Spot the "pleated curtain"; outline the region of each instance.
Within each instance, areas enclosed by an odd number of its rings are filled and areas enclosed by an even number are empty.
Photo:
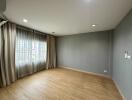
[[[46,69],[56,68],[57,67],[56,64],[56,40],[55,36],[47,35],[47,57],[46,61],[47,65],[46,63]]]
[[[15,47],[16,31],[16,25],[11,23],[7,23],[3,25],[0,28],[0,86],[3,87],[9,85],[16,80],[15,62]]]
[[[49,35],[45,35],[39,34],[39,32],[32,31],[28,31],[23,29],[19,29],[15,24],[8,22],[0,27],[0,87],[4,87],[9,85],[14,82],[18,79],[27,75],[32,74],[41,70],[45,69],[49,69],[56,68],[56,38],[53,36]]]

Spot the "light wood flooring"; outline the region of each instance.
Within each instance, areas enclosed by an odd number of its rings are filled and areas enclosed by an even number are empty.
[[[11,85],[5,88],[1,88],[0,91],[0,100],[122,100],[122,99],[113,82],[111,79],[108,79],[103,77],[87,74],[80,72],[78,72],[71,70],[59,68],[55,69],[42,71],[33,75],[23,78],[17,81]]]

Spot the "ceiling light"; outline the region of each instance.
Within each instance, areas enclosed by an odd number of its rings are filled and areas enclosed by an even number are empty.
[[[94,24],[91,26],[95,27],[97,25]]]
[[[90,0],[86,0],[84,1],[91,2],[91,0]]]
[[[27,19],[23,19],[23,22],[26,23],[29,21]]]

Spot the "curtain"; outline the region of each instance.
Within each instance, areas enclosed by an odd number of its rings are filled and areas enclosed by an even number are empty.
[[[44,35],[39,34],[36,32],[34,32],[32,31],[19,28],[17,28],[16,45],[16,57],[15,61],[16,61],[17,78],[19,78],[33,73],[44,69],[47,67],[45,67],[46,61],[46,51],[47,53],[46,48],[47,50],[46,36]]]
[[[0,84],[1,86],[5,86],[9,85],[16,80],[15,64],[15,46],[16,30],[16,25],[11,23],[7,23],[3,25],[0,28]]]
[[[56,68],[56,42],[55,44],[56,40],[55,42],[55,37],[50,35],[47,35],[47,59],[46,64],[47,62],[46,67],[46,69]]]
[[[18,28],[15,24],[11,23],[6,23],[0,27],[0,87],[9,85],[17,79],[18,79],[24,76],[37,72],[41,70],[46,69],[56,68],[56,48],[55,37],[50,35],[43,35],[38,32],[24,29],[22,28]]]

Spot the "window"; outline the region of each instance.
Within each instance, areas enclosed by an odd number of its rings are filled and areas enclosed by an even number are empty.
[[[46,63],[46,42],[38,41],[33,41],[32,46],[32,59],[35,64],[39,63],[43,63],[45,61]]]
[[[46,52],[47,44],[45,40],[45,37],[38,35],[34,35],[33,33],[23,30],[18,29],[17,31],[16,44],[16,53],[15,51],[16,57],[16,67],[21,67],[34,64],[34,65],[41,64],[45,64],[46,60]]]

